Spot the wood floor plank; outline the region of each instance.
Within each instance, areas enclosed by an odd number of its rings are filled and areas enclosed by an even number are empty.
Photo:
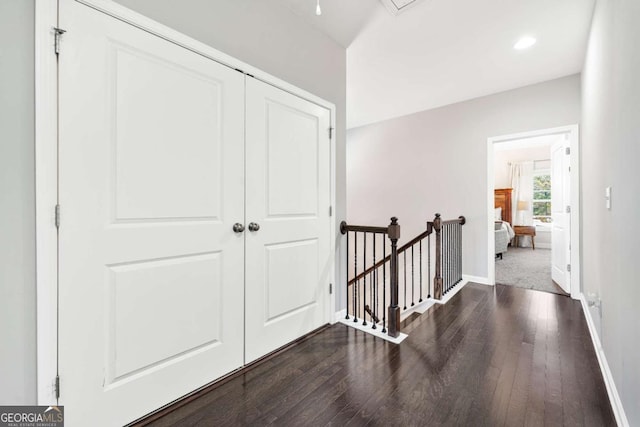
[[[340,324],[331,327],[243,373],[152,423],[156,426],[235,426],[239,425],[318,426],[421,426],[426,425],[521,426],[555,426],[559,425],[614,426],[615,422],[580,303],[564,296],[498,285],[494,287],[468,284],[445,305],[435,307],[410,323],[410,336],[398,346]]]

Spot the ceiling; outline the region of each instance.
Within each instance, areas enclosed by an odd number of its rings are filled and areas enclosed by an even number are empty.
[[[423,0],[394,17],[378,0],[320,0],[323,14],[315,17],[315,0],[277,0],[316,28],[347,48],[347,127],[351,128],[577,73],[582,69],[594,0]],[[513,50],[513,45],[522,35],[532,35],[538,42],[530,49],[519,51]]]
[[[376,12],[385,10],[379,0],[320,0],[322,16],[315,16],[316,0],[275,0],[287,7],[294,13],[316,28],[330,37],[339,44],[346,48],[353,42],[363,28],[367,26]]]

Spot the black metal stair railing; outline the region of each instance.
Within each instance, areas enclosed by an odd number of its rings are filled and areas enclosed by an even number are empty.
[[[396,246],[400,235],[400,226],[395,216],[388,227],[350,225],[343,221],[341,225],[341,232],[346,235],[348,276],[346,291],[346,319],[376,329],[380,327],[382,332],[396,338],[400,332],[400,314],[433,297],[439,299],[461,281],[462,275],[461,227],[465,222],[463,217],[448,221],[442,221],[437,213],[435,219],[427,223],[427,229],[400,247]],[[433,280],[433,294],[431,286],[432,251],[430,237],[433,233],[437,244],[434,253],[436,273]]]
[[[388,227],[382,227],[349,225],[343,221],[340,228],[342,233],[347,235],[347,260],[349,267],[349,254],[353,251],[353,272],[354,278],[348,282],[346,289],[346,300],[347,304],[346,319],[351,319],[355,322],[362,321],[363,326],[367,326],[367,313],[373,330],[381,323],[382,332],[394,337],[399,336],[398,281],[397,256],[397,242],[400,236],[400,227],[395,216]],[[385,286],[388,271],[389,287]],[[387,294],[390,303],[387,308]],[[368,248],[370,256],[366,256]]]
[[[452,220],[442,221],[439,214],[437,214],[431,225],[435,231],[436,250],[435,259],[436,257],[434,284],[434,299],[440,299],[462,281],[462,227],[466,222],[464,215]]]

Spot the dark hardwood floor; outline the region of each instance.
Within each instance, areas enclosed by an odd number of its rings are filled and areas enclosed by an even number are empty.
[[[401,345],[395,345],[340,324],[334,325],[214,389],[208,393],[154,422],[153,426],[222,426],[226,425],[335,426],[439,426],[614,426],[615,422],[580,303],[564,296],[498,285],[494,287],[469,284],[444,306],[438,306],[406,325],[410,335]]]

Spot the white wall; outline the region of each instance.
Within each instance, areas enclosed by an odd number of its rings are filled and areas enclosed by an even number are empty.
[[[424,229],[426,223],[438,211],[448,220],[464,214],[468,219],[463,232],[463,273],[487,278],[487,137],[502,135],[578,123],[580,118],[580,76],[574,75],[563,78],[374,124],[349,130],[347,137],[347,200],[348,222],[353,223],[387,225],[391,216],[398,216],[402,229],[402,240],[406,241]]]
[[[33,86],[34,74],[34,0],[1,0],[0,5],[0,97],[0,405],[17,404],[34,404],[36,399],[35,386],[36,341],[35,334],[35,207],[34,184],[34,90]]]
[[[346,218],[345,153],[346,123],[346,50],[330,38],[309,25],[281,4],[270,0],[180,0],[115,0],[123,5],[209,45],[219,50],[333,103],[336,105],[336,157],[337,205],[334,210],[335,220],[339,231],[339,222]],[[343,292],[338,291],[338,307],[343,307]],[[345,274],[341,266],[337,265],[339,278]]]
[[[601,342],[630,425],[640,425],[640,312],[637,305],[640,300],[640,264],[637,257],[640,229],[637,225],[640,214],[640,180],[638,164],[640,157],[640,54],[640,3],[636,0],[598,0],[594,16],[583,76],[582,154],[582,267],[583,289],[585,293],[595,292],[601,296]],[[605,209],[604,191],[607,186],[612,186],[612,210]]]

